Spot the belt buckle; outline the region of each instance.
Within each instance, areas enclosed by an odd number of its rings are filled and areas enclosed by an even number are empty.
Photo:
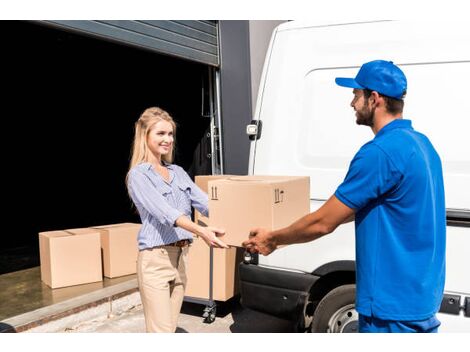
[[[180,241],[176,241],[174,244],[174,246],[179,247],[181,248],[186,246],[186,244],[187,246],[189,241],[187,240],[178,240]]]

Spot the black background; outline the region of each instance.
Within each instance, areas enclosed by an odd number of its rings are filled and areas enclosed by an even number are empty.
[[[140,222],[127,195],[124,179],[128,169],[134,124],[143,110],[151,106],[158,106],[168,111],[177,123],[177,152],[175,162],[187,170],[191,167],[194,151],[209,125],[209,119],[201,116],[201,86],[208,69],[204,65],[67,32],[29,22],[17,21],[0,21],[0,30],[3,34],[1,68],[2,102],[0,109],[3,136],[2,147],[4,181],[2,226],[0,254],[0,274],[39,265],[38,254],[38,232],[109,224],[123,222]]]

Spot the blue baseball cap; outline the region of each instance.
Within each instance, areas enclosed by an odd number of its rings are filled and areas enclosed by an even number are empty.
[[[355,78],[336,78],[335,82],[340,86],[359,89],[368,89],[379,93],[386,96],[398,99],[402,98],[407,89],[407,80],[402,70],[395,65],[391,61],[375,60],[362,65],[358,73]]]

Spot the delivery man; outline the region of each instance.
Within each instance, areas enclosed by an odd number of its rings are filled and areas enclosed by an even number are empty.
[[[303,217],[285,228],[270,232],[261,228],[253,229],[243,245],[252,253],[270,254],[280,245],[309,242],[333,232],[340,224],[355,220],[356,238],[356,309],[359,314],[359,332],[437,332],[440,323],[435,316],[442,300],[445,277],[445,247],[446,217],[442,168],[439,156],[427,137],[413,129],[411,121],[402,117],[407,80],[401,69],[389,61],[377,60],[363,64],[355,78],[336,78],[336,84],[353,89],[354,96],[350,105],[356,112],[356,124],[370,127],[376,137],[362,146],[351,162],[346,176],[335,192],[320,209]]]

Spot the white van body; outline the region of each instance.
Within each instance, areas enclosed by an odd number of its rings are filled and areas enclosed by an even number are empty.
[[[440,155],[443,162],[446,198],[449,220],[447,230],[446,295],[448,304],[461,307],[457,314],[437,314],[442,323],[440,331],[470,331],[470,309],[465,310],[465,303],[470,301],[470,100],[469,94],[470,74],[470,22],[463,23],[409,22],[384,21],[348,24],[315,24],[293,21],[280,25],[273,33],[263,71],[254,120],[263,122],[260,138],[251,142],[249,174],[266,175],[309,175],[311,182],[311,211],[316,210],[332,195],[345,176],[350,162],[361,146],[374,137],[370,128],[356,125],[354,112],[350,105],[353,90],[337,86],[334,81],[335,77],[354,77],[362,64],[375,59],[390,60],[402,68],[408,78],[408,92],[405,100],[404,117],[411,120],[415,129],[427,135]],[[341,226],[333,233],[310,243],[284,247],[267,256],[259,256],[257,266],[280,272],[288,271],[311,274],[326,264],[340,261],[355,261],[354,222]],[[242,302],[247,300],[242,291]]]

